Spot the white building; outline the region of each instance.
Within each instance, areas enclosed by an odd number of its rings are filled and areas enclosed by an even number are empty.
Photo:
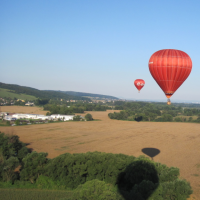
[[[13,121],[17,119],[11,115],[6,115],[5,117],[4,115],[4,120],[11,121]]]
[[[23,118],[28,119],[36,119],[47,120],[51,120],[53,119],[49,116],[34,114],[14,114],[11,116],[17,119],[25,119]]]
[[[52,120],[52,117],[50,116],[41,115],[37,115],[37,119],[46,120]]]
[[[1,111],[0,116],[5,116],[9,114],[6,112],[2,112]]]
[[[12,115],[8,115],[4,117],[5,120],[9,120],[24,119],[33,119],[37,120],[35,119],[44,120],[51,120],[55,119],[55,120],[59,119],[65,121],[73,120],[73,117],[76,115],[64,115],[56,114],[49,116],[42,115],[36,114],[24,114],[16,113]]]
[[[51,114],[52,119],[60,119],[64,121],[73,120],[73,117],[76,115],[63,115],[57,114],[53,114],[52,116]]]
[[[24,105],[27,106],[34,106],[34,103],[30,102],[28,102]]]

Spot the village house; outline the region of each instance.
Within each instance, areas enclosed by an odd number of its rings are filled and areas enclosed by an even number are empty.
[[[25,102],[25,100],[21,99],[17,99],[17,101]]]
[[[34,103],[32,102],[28,102],[24,105],[27,106],[34,106]]]

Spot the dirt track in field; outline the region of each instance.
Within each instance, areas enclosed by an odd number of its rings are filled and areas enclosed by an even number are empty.
[[[96,151],[116,153],[121,153],[135,156],[144,155],[141,150],[148,147],[160,149],[160,154],[154,157],[154,161],[170,166],[179,167],[181,177],[189,181],[194,191],[194,195],[190,199],[200,200],[200,124],[191,123],[149,122],[136,122],[113,120],[108,119],[108,113],[114,111],[96,112],[90,112],[94,119],[98,119],[101,121],[81,122],[68,122],[48,124],[43,124],[12,127],[0,127],[0,131],[6,133],[17,134],[22,142],[29,143],[28,147],[38,152],[48,152],[50,159],[66,152],[73,153],[81,153],[91,151]],[[15,108],[13,105],[12,107],[1,107],[1,110],[4,111],[17,112],[44,114],[45,112],[35,107],[30,108],[22,107]]]

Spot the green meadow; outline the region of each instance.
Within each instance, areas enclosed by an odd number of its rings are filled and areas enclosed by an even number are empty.
[[[68,199],[71,195],[71,193],[67,191],[46,190],[22,189],[0,189],[0,194],[1,192],[0,199],[1,200],[38,200],[47,200],[64,199],[62,198]]]
[[[23,94],[19,94],[14,92],[14,91],[6,89],[0,88],[0,97],[2,98],[6,98],[4,97],[8,98],[9,97],[13,99],[15,98],[24,100],[28,99],[26,100],[34,100],[37,98],[34,96]]]

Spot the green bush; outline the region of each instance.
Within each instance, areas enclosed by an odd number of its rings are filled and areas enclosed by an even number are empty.
[[[103,181],[100,181],[96,179],[95,179],[91,181],[87,181],[87,182],[83,184],[78,186],[76,190],[74,191],[71,199],[74,200],[111,200],[115,200],[122,199],[118,193],[116,188],[112,185],[111,184],[107,184]]]
[[[60,182],[56,181],[54,181],[50,178],[46,176],[41,175],[36,181],[36,187],[40,189],[48,189],[55,190],[66,189],[65,185],[61,185]]]
[[[192,192],[191,188],[189,183],[183,180],[178,180],[179,172],[179,168],[170,167],[170,168],[165,165],[159,164],[161,163],[156,163],[146,158],[140,157],[128,166],[127,165],[127,169],[119,174],[118,183],[119,192],[126,200],[137,199],[145,200],[146,199],[151,200],[170,199],[168,200],[175,199],[180,199],[173,197],[182,197],[180,198],[186,200]]]
[[[193,117],[189,117],[188,122],[192,122],[193,121]]]
[[[143,157],[136,158],[131,156],[127,156],[122,154],[111,154],[96,152],[89,152],[84,154],[64,154],[55,158],[50,160],[46,167],[46,171],[45,175],[52,179],[54,182],[59,181],[61,185],[65,185],[67,187],[72,189],[76,188],[81,184],[87,183],[89,181],[96,179],[103,181],[108,184],[108,183],[118,187],[119,192],[123,197],[125,199],[132,199],[133,195],[137,199],[146,199],[151,196],[155,193],[154,197],[158,199],[163,196],[167,195],[171,198],[177,193],[175,189],[173,190],[169,189],[171,185],[175,184],[177,189],[181,185],[183,192],[182,197],[186,199],[191,193],[191,189],[190,185],[186,182],[178,179],[179,175],[179,169],[172,167],[168,167],[159,163],[155,163],[147,158]]]
[[[87,121],[92,121],[93,119],[92,115],[88,113],[88,114],[85,115],[86,122]]]
[[[13,157],[9,157],[7,160],[6,159],[2,165],[3,166],[3,170],[1,172],[2,177],[3,181],[7,181],[7,182],[9,181],[14,182],[14,179],[15,181],[18,177],[17,176],[18,174],[14,172],[15,168],[19,166],[19,162],[18,158],[11,156]]]
[[[148,200],[161,200],[159,199],[168,200],[185,200],[189,198],[190,194],[192,194],[192,192],[190,184],[186,181],[184,180],[180,180],[178,179],[170,182],[166,182],[159,184],[155,191],[151,194]]]
[[[46,175],[54,180],[54,181],[59,180],[63,184],[72,189],[77,187],[78,185],[83,184],[87,181],[95,179],[102,180],[108,183],[115,185],[117,180],[117,177],[120,172],[125,169],[127,165],[134,161],[135,157],[121,154],[113,154],[97,152],[87,152],[89,153],[71,154],[67,153],[50,160],[46,168]]]
[[[27,156],[26,157],[22,159],[22,169],[20,173],[20,180],[25,181],[31,181],[29,182],[34,183],[39,176],[44,174],[45,170],[45,167],[48,162],[48,159],[45,157],[49,154],[47,153],[41,153],[34,152],[27,154]]]
[[[0,199],[1,200],[57,200],[62,199],[67,196],[67,199],[70,200],[71,192],[69,191],[63,191],[45,190],[44,190],[26,189],[0,189],[0,194],[1,192]]]
[[[21,160],[22,152],[24,157],[28,152],[28,150],[25,145],[25,144],[20,141],[18,136],[14,135],[8,136],[10,135],[5,135],[4,133],[0,133],[0,180],[3,181],[9,181],[14,182],[18,177],[18,173],[14,172],[15,168],[19,166],[21,164]]]
[[[82,119],[80,115],[77,115],[73,117],[73,121],[81,121]]]
[[[9,126],[10,126],[10,121],[6,121],[6,125]]]
[[[20,125],[20,120],[16,120],[15,123],[16,125]]]

